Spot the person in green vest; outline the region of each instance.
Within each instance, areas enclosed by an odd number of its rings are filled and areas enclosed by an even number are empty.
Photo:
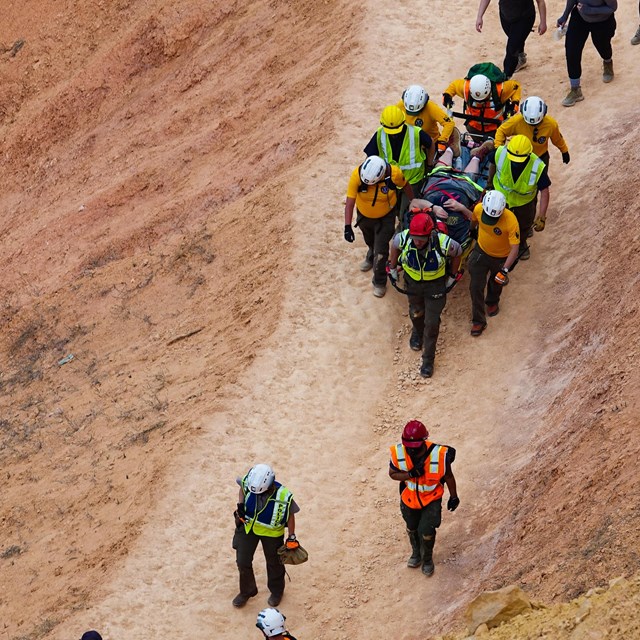
[[[380,126],[364,149],[364,153],[368,156],[380,156],[390,164],[400,168],[405,178],[412,188],[415,194],[419,193],[425,180],[427,155],[433,143],[431,136],[418,126],[407,124],[405,113],[396,105],[389,105],[383,109],[380,120]],[[398,216],[402,220],[411,200],[404,193],[400,193]]]
[[[266,561],[268,587],[271,594],[267,600],[269,607],[276,607],[281,601],[285,585],[285,569],[278,556],[277,551],[284,543],[285,526],[288,532],[287,544],[296,544],[295,527],[295,515],[299,510],[291,492],[275,480],[275,474],[268,464],[257,464],[241,479],[236,479],[240,487],[237,509],[234,513],[236,528],[232,545],[236,552],[236,561],[239,572],[240,591],[232,601],[234,607],[243,607],[249,599],[258,593],[252,563],[257,546],[261,542]]]
[[[527,240],[530,230],[544,231],[550,197],[549,188],[551,184],[545,163],[533,152],[532,141],[521,133],[512,137],[506,146],[496,148],[494,157],[495,171],[493,178],[493,188],[501,192],[505,197],[507,206],[515,215],[518,221],[520,230],[520,260],[527,260],[530,256]],[[536,218],[538,194],[540,194],[540,208]]]

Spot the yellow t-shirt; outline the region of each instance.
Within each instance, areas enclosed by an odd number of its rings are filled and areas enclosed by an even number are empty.
[[[360,182],[359,167],[355,168],[350,177],[346,197],[355,199],[357,210],[367,218],[381,218],[391,211],[395,207],[397,200],[396,188],[402,188],[407,183],[400,168],[394,165],[390,165],[391,171],[391,186],[384,180],[374,185],[367,185]]]
[[[568,146],[560,131],[558,123],[555,119],[548,115],[544,116],[542,122],[537,125],[531,125],[524,121],[523,115],[519,113],[515,115],[500,125],[496,133],[495,140],[495,147],[500,146],[505,144],[507,139],[515,135],[522,134],[532,141],[534,153],[539,156],[548,151],[549,140],[563,153],[568,151]]]
[[[478,244],[483,251],[490,256],[498,258],[506,258],[511,250],[511,246],[520,244],[520,237],[519,224],[514,213],[506,208],[494,226],[484,224],[481,219],[483,209],[482,203],[478,203],[474,208],[472,215],[472,221],[478,221]]]
[[[434,142],[438,140],[447,142],[452,134],[455,125],[453,121],[446,113],[443,109],[430,99],[429,99],[423,109],[417,114],[413,115],[407,113],[402,99],[396,104],[405,114],[407,124],[418,126],[430,136]],[[442,132],[439,131],[438,123],[442,128]]]

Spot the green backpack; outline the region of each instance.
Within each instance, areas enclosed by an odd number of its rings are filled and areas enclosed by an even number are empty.
[[[500,99],[497,89],[497,84],[502,83],[506,80],[506,78],[502,70],[493,63],[491,62],[482,62],[472,66],[465,77],[466,81],[477,75],[485,75],[491,82],[493,103],[499,108],[503,104]]]

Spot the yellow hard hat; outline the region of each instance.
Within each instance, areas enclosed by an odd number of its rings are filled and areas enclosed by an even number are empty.
[[[391,134],[399,133],[401,130],[405,122],[405,113],[396,105],[389,105],[383,109],[380,120],[380,123],[386,133]]]
[[[524,135],[520,134],[512,137],[507,146],[507,155],[510,160],[518,163],[527,161],[533,149],[532,142]]]

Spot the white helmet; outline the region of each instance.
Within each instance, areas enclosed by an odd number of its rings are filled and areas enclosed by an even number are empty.
[[[486,215],[493,218],[499,218],[502,214],[506,206],[506,200],[504,195],[500,191],[494,190],[487,191],[483,198],[482,203],[483,210]]]
[[[387,163],[383,158],[374,155],[367,158],[360,167],[360,178],[363,183],[370,185],[378,183],[384,176],[386,172]]]
[[[541,98],[535,96],[531,96],[526,99],[522,105],[521,110],[524,119],[528,124],[533,125],[540,124],[547,112],[547,106]]]
[[[485,75],[479,74],[472,77],[469,84],[469,92],[472,99],[476,101],[483,101],[487,99],[491,92],[491,81]]]
[[[262,630],[265,636],[272,637],[285,632],[285,616],[276,609],[272,608],[267,608],[259,612],[257,618],[256,627]]]
[[[257,464],[249,470],[246,480],[247,487],[251,493],[258,494],[264,493],[273,483],[275,479],[275,475],[271,467],[266,464]]]
[[[411,85],[403,92],[403,100],[406,111],[409,114],[417,114],[423,109],[429,98],[429,97],[425,89],[419,85]]]

